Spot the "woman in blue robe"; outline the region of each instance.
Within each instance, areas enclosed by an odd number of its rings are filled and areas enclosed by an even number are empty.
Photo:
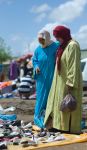
[[[38,34],[38,41],[40,44],[36,49],[34,53],[33,60],[32,58],[33,62],[34,72],[34,77],[36,81],[36,102],[34,116],[34,124],[41,128],[44,128],[44,115],[46,108],[47,100],[48,96],[51,86],[54,72],[56,57],[56,52],[59,46],[59,43],[56,43],[52,41],[50,37],[50,33],[47,31],[43,31]]]

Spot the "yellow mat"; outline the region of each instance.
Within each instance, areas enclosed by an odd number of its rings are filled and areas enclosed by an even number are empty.
[[[39,144],[39,145],[35,147],[36,146],[30,146],[26,148],[24,148],[20,145],[21,146],[8,145],[8,150],[32,150],[44,148],[49,147],[61,146],[70,144],[77,143],[87,142],[87,133],[83,133],[85,134],[77,135],[75,135],[71,134],[73,135],[69,134],[62,134],[65,136],[66,140],[53,142],[49,143]]]

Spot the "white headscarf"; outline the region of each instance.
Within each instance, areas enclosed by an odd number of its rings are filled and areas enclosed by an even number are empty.
[[[48,31],[44,30],[42,32],[41,30],[38,34],[38,38],[43,38],[45,40],[45,44],[43,46],[42,44],[40,45],[44,48],[48,46],[54,42],[51,40],[50,33]]]

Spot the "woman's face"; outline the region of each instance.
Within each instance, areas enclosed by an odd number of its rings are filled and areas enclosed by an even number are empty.
[[[56,40],[60,42],[61,45],[63,42],[63,38],[59,37],[56,37]]]
[[[38,38],[39,43],[43,45],[45,44],[45,39],[41,38]]]

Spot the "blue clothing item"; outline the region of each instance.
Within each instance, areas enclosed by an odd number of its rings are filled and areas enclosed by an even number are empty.
[[[81,124],[81,128],[84,129],[85,129],[86,125],[84,124],[86,124],[84,119],[83,121],[82,119]]]
[[[3,68],[3,64],[0,64],[0,74],[2,72]]]
[[[13,121],[17,119],[17,115],[15,114],[0,114],[0,119],[1,119],[5,121]]]
[[[44,126],[44,113],[46,108],[47,100],[49,92],[52,82],[54,71],[56,59],[56,52],[59,46],[59,43],[57,43],[53,42],[52,44],[45,48],[43,48],[40,46],[39,45],[35,51],[34,55],[32,59],[33,60],[34,72],[34,77],[36,80],[36,101],[34,117],[34,124],[35,124],[40,127],[43,128]],[[37,75],[35,71],[37,67],[41,68],[40,69],[40,73],[38,74]]]

